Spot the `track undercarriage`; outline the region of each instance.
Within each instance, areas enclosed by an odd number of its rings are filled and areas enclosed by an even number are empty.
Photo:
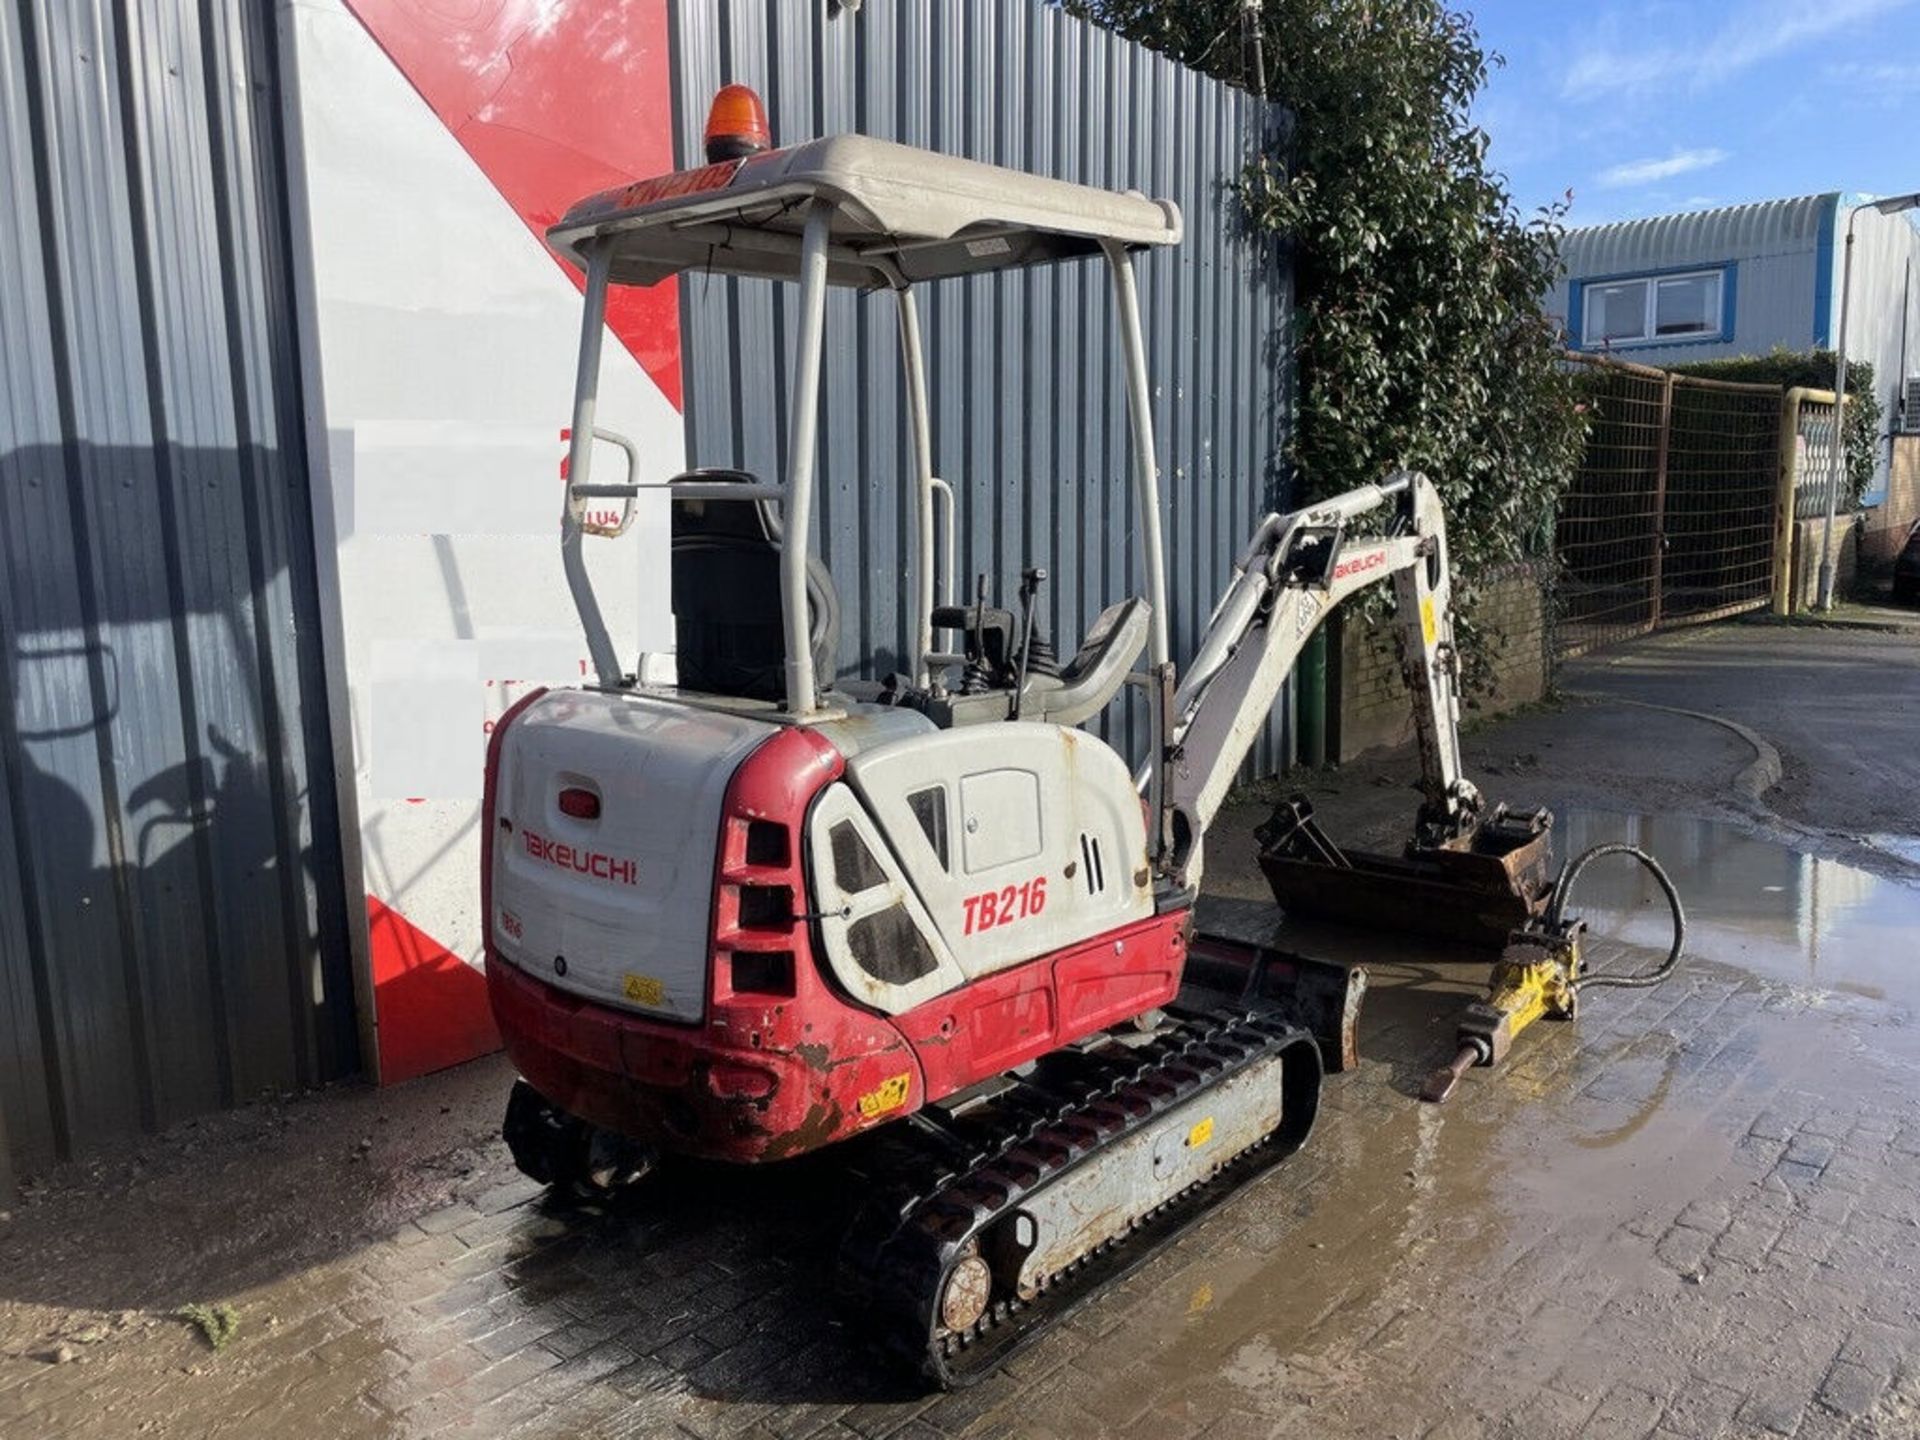
[[[1111,1282],[1145,1261],[1223,1198],[1300,1149],[1316,1120],[1324,1074],[1352,1068],[1366,972],[1217,936],[1197,935],[1191,943],[1186,981],[1173,1004],[933,1104],[869,1137],[848,1167],[865,1199],[855,1208],[839,1249],[838,1288],[849,1312],[896,1358],[941,1388],[964,1387],[1030,1343]],[[645,1148],[569,1114],[520,1081],[509,1107],[506,1136],[521,1170],[577,1198],[603,1195],[642,1180],[653,1166]]]
[[[962,1386],[1010,1357],[1119,1275],[1143,1262],[1230,1191],[1290,1155],[1305,1141],[1317,1113],[1323,1061],[1314,1038],[1272,1005],[1169,1011],[1150,1034],[1102,1036],[1097,1043],[1049,1055],[1029,1074],[1005,1079],[988,1095],[923,1112],[892,1141],[882,1194],[856,1218],[842,1253],[842,1287],[888,1348],[943,1388]]]

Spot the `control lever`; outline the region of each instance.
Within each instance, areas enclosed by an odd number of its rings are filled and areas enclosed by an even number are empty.
[[[1021,717],[1025,683],[1028,675],[1033,639],[1035,604],[1040,586],[1048,577],[1044,568],[1030,567],[1023,570],[1019,594],[1022,606],[1022,637],[1010,718],[1018,721]]]
[[[961,693],[967,695],[983,693],[991,688],[991,671],[986,659],[985,638],[985,618],[988,575],[982,571],[976,578],[976,599],[972,629],[972,642],[968,647],[969,657],[963,673]]]

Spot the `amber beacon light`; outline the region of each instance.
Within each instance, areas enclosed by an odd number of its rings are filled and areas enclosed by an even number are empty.
[[[764,104],[753,88],[739,84],[727,84],[717,92],[712,103],[704,133],[705,154],[709,163],[745,158],[768,150],[772,142]]]

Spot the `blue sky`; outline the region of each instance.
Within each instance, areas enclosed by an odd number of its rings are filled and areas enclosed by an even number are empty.
[[[1506,57],[1476,104],[1476,117],[1492,138],[1492,161],[1508,177],[1523,214],[1571,189],[1575,194],[1570,223],[1577,225],[1784,196],[1844,189],[1884,195],[1920,189],[1920,0],[1452,0],[1475,17],[1483,42]]]

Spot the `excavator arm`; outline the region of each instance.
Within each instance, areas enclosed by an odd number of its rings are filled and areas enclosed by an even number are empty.
[[[1459,745],[1459,660],[1454,644],[1445,524],[1437,492],[1424,474],[1406,471],[1292,513],[1267,515],[1238,561],[1234,579],[1216,609],[1192,664],[1173,696],[1165,728],[1161,869],[1177,886],[1197,887],[1203,863],[1203,839],[1308,638],[1335,608],[1356,592],[1391,576],[1420,753],[1423,796],[1416,843],[1437,847],[1472,830],[1481,808],[1480,795],[1462,775]]]

